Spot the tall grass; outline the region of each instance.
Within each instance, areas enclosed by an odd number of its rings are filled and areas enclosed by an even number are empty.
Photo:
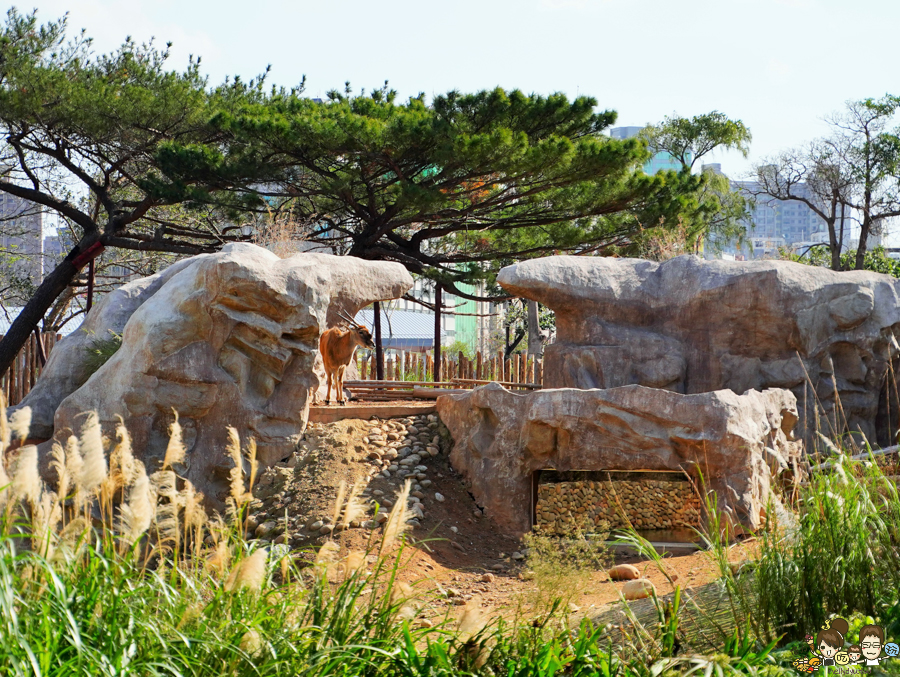
[[[691,601],[678,588],[674,602],[657,601],[660,621],[629,648],[602,644],[601,630],[586,620],[571,628],[561,599],[545,600],[550,609],[512,623],[486,619],[475,605],[457,609],[420,585],[404,583],[409,483],[402,488],[379,536],[374,531],[366,549],[352,549],[343,532],[320,548],[311,566],[280,545],[261,547],[242,538],[256,470],[255,445],[231,430],[225,453],[233,462],[227,514],[208,516],[202,508],[202,496],[177,473],[184,455],[180,424],[175,415],[162,469],[150,474],[137,458],[123,423],[110,440],[103,437],[95,414],[85,415],[79,434],[52,448],[53,487],[37,473],[37,450],[31,446],[9,451],[12,439],[27,439],[27,413],[8,421],[0,402],[0,675],[242,675],[461,676],[472,675],[641,677],[690,674],[781,674],[768,648],[756,642],[756,635],[779,633],[794,623],[806,629],[816,603],[802,587],[790,581],[811,543],[842,562],[838,565],[821,564],[804,574],[811,590],[816,575],[851,581],[854,599],[870,599],[869,607],[877,610],[898,578],[895,553],[897,518],[897,489],[874,468],[848,463],[804,489],[801,515],[793,533],[771,521],[762,537],[758,584],[772,589],[767,613],[757,629],[722,637],[720,653],[701,657],[681,650],[681,609]],[[339,490],[333,522],[347,525],[361,517],[360,485]],[[866,565],[886,574],[885,580],[863,585]],[[826,596],[821,603],[825,613],[848,599]],[[724,556],[723,576],[742,591]],[[861,557],[863,542],[872,547],[872,558]],[[723,539],[711,551],[728,547]],[[877,540],[862,538],[862,528]]]
[[[325,543],[309,567],[282,546],[261,547],[243,540],[245,514],[256,472],[255,446],[231,429],[226,453],[233,461],[227,515],[207,517],[200,494],[176,472],[185,454],[176,415],[162,469],[149,475],[134,453],[125,425],[120,424],[113,440],[102,437],[96,414],[85,415],[80,434],[51,450],[55,487],[48,486],[39,474],[35,447],[8,451],[12,439],[27,439],[27,413],[9,423],[0,405],[0,674],[56,676],[99,675],[347,676],[568,675],[645,676],[659,656],[622,657],[599,643],[599,629],[586,622],[571,630],[560,614],[546,613],[533,622],[514,624],[485,620],[477,607],[467,607],[458,618],[442,600],[400,580],[404,565],[408,484],[402,489],[380,536],[359,552],[338,539]],[[341,491],[335,509],[335,522],[348,523],[360,517],[360,486]]]
[[[896,484],[874,460],[852,460],[848,454],[840,452],[826,470],[813,472],[797,493],[790,511],[770,503],[764,528],[757,533],[757,557],[736,567],[727,556],[734,538],[727,521],[718,510],[714,494],[706,495],[707,526],[701,534],[728,590],[735,620],[744,618],[755,636],[767,640],[795,641],[823,626],[830,616],[858,613],[874,617],[882,615],[897,603],[900,588],[900,495]]]

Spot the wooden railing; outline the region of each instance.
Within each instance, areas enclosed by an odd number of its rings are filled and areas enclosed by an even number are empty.
[[[0,387],[9,405],[18,404],[31,390],[38,378],[43,367],[41,359],[41,349],[45,361],[61,336],[55,332],[47,332],[40,335],[40,351],[38,344],[38,337],[33,333],[12,364],[9,370],[0,377]]]
[[[472,360],[462,353],[452,356],[443,355],[441,359],[440,382],[434,382],[434,360],[430,354],[417,352],[392,352],[385,356],[384,381],[376,380],[375,356],[357,356],[357,365],[360,376],[360,381],[348,381],[344,384],[362,399],[386,399],[406,397],[429,398],[444,392],[461,389],[470,389],[493,381],[511,389],[538,389],[542,387],[542,361],[538,358],[516,353],[506,360],[502,352],[486,358],[479,351]]]

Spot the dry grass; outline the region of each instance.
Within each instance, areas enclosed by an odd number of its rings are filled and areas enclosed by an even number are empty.
[[[288,213],[281,213],[269,212],[266,218],[256,226],[252,236],[252,242],[271,251],[281,258],[287,258],[298,252],[298,245],[304,241],[304,225],[298,222]]]

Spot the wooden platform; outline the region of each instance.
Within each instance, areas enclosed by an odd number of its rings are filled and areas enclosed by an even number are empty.
[[[436,404],[434,400],[416,401],[401,401],[369,402],[361,402],[353,401],[343,406],[337,404],[325,405],[315,405],[310,407],[309,423],[329,423],[345,419],[396,418],[436,413]]]

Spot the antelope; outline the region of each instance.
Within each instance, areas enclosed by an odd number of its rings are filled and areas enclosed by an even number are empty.
[[[343,394],[343,379],[345,370],[350,363],[358,346],[371,349],[375,348],[370,331],[364,325],[360,325],[344,311],[339,311],[340,318],[348,325],[346,329],[335,327],[326,330],[320,337],[319,345],[327,380],[326,404],[330,404],[331,389],[334,383],[338,404],[345,405]]]

